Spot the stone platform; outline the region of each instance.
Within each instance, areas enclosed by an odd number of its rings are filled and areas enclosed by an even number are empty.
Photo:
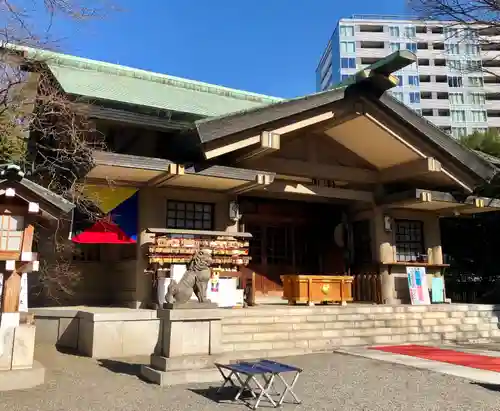
[[[34,314],[37,328],[36,339],[36,344],[50,344],[73,350],[85,356],[103,359],[109,358],[150,355],[157,343],[159,334],[160,323],[155,310],[104,307],[81,307],[74,307],[35,308],[29,311]]]
[[[491,338],[500,337],[498,321],[500,306],[492,305],[447,304],[423,306],[354,304],[344,306],[289,306],[281,304],[261,305],[255,307],[228,309],[214,309],[221,318],[220,351],[227,358],[237,359],[293,355],[297,355],[343,347],[429,341],[462,343],[487,341]],[[160,320],[156,310],[86,307],[62,307],[55,309],[46,308],[30,310],[35,314],[37,329],[36,342],[50,343],[77,350],[81,354],[97,358],[109,358],[150,355],[154,353],[160,338]]]

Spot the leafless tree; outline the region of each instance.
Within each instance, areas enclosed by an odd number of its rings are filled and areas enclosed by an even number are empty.
[[[72,0],[0,0],[0,163],[15,163],[21,166],[28,177],[75,203],[79,211],[94,220],[98,216],[94,202],[82,195],[80,180],[92,165],[92,149],[105,149],[103,138],[95,130],[93,124],[86,116],[81,104],[65,95],[47,67],[54,55],[50,50],[61,51],[61,43],[52,36],[52,28],[58,19],[82,23],[89,19],[101,18],[114,8],[102,0],[82,0],[78,3]],[[50,233],[52,257],[48,255],[49,251],[46,246],[43,257],[46,263],[40,277],[46,280],[46,286],[69,292],[67,285],[77,280],[78,272],[72,272],[68,257],[71,258],[71,246],[60,230]],[[64,220],[59,225],[69,225]]]
[[[481,51],[482,65],[482,70],[488,74],[497,78],[500,77],[500,69],[496,70],[492,67],[500,67],[500,0],[408,0],[409,7],[424,21],[437,20],[449,22],[450,33],[453,37],[458,37],[458,41],[478,45]],[[465,64],[463,71],[477,71],[476,62],[470,60],[469,64]]]

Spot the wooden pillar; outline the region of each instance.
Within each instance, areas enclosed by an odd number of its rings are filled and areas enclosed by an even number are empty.
[[[380,208],[375,208],[372,219],[373,234],[375,258],[380,267],[382,304],[394,304],[396,301],[395,294],[395,281],[394,277],[391,273],[387,264],[393,262],[394,258],[394,251],[392,245],[392,232],[386,232],[384,226],[384,211]]]

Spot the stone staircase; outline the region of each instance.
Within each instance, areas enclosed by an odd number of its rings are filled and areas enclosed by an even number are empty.
[[[413,343],[484,343],[500,336],[500,306],[486,305],[448,304],[424,306],[394,306],[354,305],[344,307],[338,306],[261,306],[244,309],[227,311],[222,321],[222,348],[225,354],[234,358],[273,357],[293,355],[324,351],[349,346],[382,345]]]

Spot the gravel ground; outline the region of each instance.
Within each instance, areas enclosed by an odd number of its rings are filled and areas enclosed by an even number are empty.
[[[295,390],[304,403],[300,406],[285,404],[283,410],[401,411],[405,410],[431,411],[500,410],[500,386],[480,386],[465,380],[357,357],[353,357],[337,354],[319,354],[285,359],[305,369]],[[115,411],[145,411],[152,410],[159,411],[192,410],[200,411],[223,410],[246,410],[246,406],[239,404],[219,404],[201,394],[209,388],[210,384],[183,386],[162,389],[144,382],[136,377],[140,359],[126,361],[100,361],[58,353],[52,348],[38,347],[37,357],[47,368],[46,384],[29,391],[0,392],[0,411]],[[262,409],[271,409],[268,404],[262,403]]]

